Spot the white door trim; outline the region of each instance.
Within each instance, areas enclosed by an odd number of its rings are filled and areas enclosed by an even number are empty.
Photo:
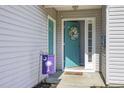
[[[56,20],[50,16],[48,15],[48,20],[50,19],[50,20],[52,20],[54,24],[54,61],[55,61],[54,67],[55,66],[55,71],[57,67],[56,67]],[[48,40],[49,40],[49,36],[48,36]],[[48,22],[50,22],[48,21]],[[48,34],[50,34],[48,33]],[[50,44],[48,43],[48,44]],[[50,52],[48,51],[48,52]],[[49,23],[48,23],[49,24]],[[48,45],[49,46],[49,45]]]
[[[96,27],[95,22],[96,18],[94,17],[87,17],[85,18],[63,18],[62,21],[62,70],[64,71],[65,70],[64,67],[64,21],[75,21],[73,20],[77,21],[84,20],[85,22],[85,33],[87,31],[86,26],[86,21],[92,19],[90,20],[94,20],[94,22],[93,26],[94,24],[93,33],[94,31],[93,36],[93,43],[94,41],[93,46],[93,50],[94,54],[93,57],[94,69],[90,70],[86,69],[83,70],[82,68],[81,72],[95,72],[96,70],[96,52],[95,54],[96,48],[96,40],[95,42],[96,38],[96,35],[95,37],[96,33]],[[85,47],[86,47],[86,46],[85,45]]]

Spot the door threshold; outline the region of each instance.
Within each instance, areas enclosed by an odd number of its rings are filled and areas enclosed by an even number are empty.
[[[64,72],[96,72],[94,70],[90,69],[88,69],[76,70],[66,68],[65,67]]]

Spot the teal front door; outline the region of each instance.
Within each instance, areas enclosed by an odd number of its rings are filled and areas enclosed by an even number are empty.
[[[53,21],[49,19],[48,22],[48,37],[49,35],[48,44],[48,50],[49,54],[54,54],[54,25]]]
[[[80,23],[77,21],[65,21],[64,24],[64,63],[65,67],[70,67],[79,66],[80,64]]]

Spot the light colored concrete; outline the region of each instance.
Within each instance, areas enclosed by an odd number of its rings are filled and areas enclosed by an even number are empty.
[[[92,73],[94,72],[91,72],[87,73],[83,73],[83,75],[66,75],[63,73],[59,78],[60,80],[61,78],[61,80],[58,85],[57,88],[87,88],[93,86],[105,86],[102,79],[101,78],[99,73],[98,72]]]

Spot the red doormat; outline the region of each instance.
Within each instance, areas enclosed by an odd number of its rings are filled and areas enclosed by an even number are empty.
[[[66,75],[83,75],[83,72],[71,72],[67,71],[63,73]]]

